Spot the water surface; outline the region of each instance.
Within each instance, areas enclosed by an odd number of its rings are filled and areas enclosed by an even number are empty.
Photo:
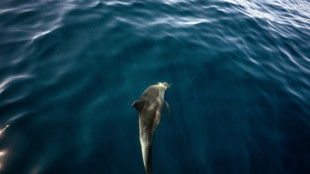
[[[143,174],[144,170],[138,136],[138,113],[130,106],[148,86],[159,81],[170,81],[173,85],[165,94],[171,108],[171,116],[164,108],[161,123],[156,133],[153,149],[153,173],[204,174],[249,174],[274,173],[289,174],[293,173],[306,174],[310,173],[310,15],[310,2],[303,0],[265,1],[205,1],[197,0],[185,1],[181,0],[145,1],[132,0],[126,1],[112,1],[33,0],[17,1],[1,0],[0,5],[0,173],[9,174],[41,174],[96,173],[115,174],[132,173]]]

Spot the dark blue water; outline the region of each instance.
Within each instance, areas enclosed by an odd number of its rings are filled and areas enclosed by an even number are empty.
[[[127,1],[41,0],[1,0],[0,5],[0,173],[7,174],[107,174],[144,173],[138,134],[138,113],[130,106],[148,86],[159,81],[166,81],[173,84],[166,94],[166,98],[171,108],[171,116],[164,108],[161,123],[156,133],[153,149],[153,174],[276,174],[310,174],[310,2],[305,0],[237,1],[164,0],[148,1],[131,0]]]

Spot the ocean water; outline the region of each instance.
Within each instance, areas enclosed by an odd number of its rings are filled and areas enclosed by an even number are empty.
[[[86,174],[143,174],[144,170],[138,135],[138,113],[130,106],[148,86],[160,81],[165,81],[174,84],[168,89],[165,97],[171,107],[171,116],[164,108],[160,125],[156,133],[153,148],[153,174],[309,174],[310,167],[310,4],[308,0],[235,1],[231,0],[215,1],[191,0],[128,0],[124,1],[72,0],[1,0],[0,5],[0,174]]]

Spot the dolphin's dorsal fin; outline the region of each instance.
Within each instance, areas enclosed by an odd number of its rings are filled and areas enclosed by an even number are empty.
[[[167,101],[165,101],[165,105],[168,111],[169,115],[171,115],[170,107]]]
[[[142,110],[145,103],[145,100],[136,100],[132,105],[133,108],[134,106],[139,113],[141,110]]]

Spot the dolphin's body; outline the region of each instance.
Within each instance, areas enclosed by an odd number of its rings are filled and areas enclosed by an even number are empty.
[[[135,101],[132,105],[132,107],[135,107],[139,113],[139,132],[142,154],[145,170],[147,174],[151,174],[151,167],[152,147],[153,137],[156,130],[160,122],[163,105],[165,103],[167,108],[170,114],[170,109],[168,103],[164,99],[165,91],[171,86],[165,82],[159,82],[153,85],[152,85],[146,89],[142,95],[139,100]]]

